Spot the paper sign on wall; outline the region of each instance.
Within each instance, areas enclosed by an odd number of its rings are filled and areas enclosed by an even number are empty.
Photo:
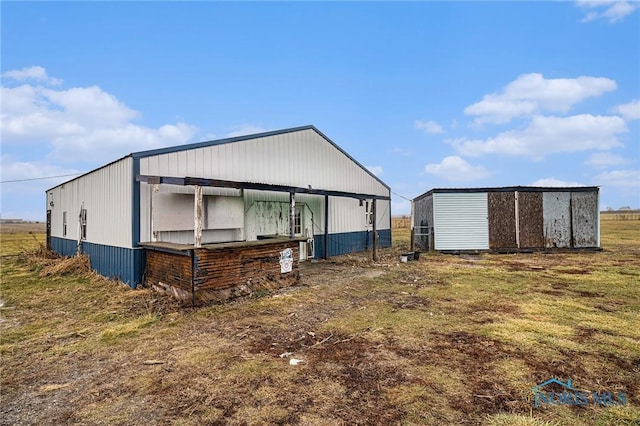
[[[280,259],[281,273],[287,273],[292,271],[293,261],[293,254],[292,249],[288,248],[280,252]]]

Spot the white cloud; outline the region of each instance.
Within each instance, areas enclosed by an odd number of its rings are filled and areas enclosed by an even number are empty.
[[[619,155],[606,152],[599,152],[593,154],[586,160],[584,164],[597,168],[605,168],[609,166],[613,166],[620,165],[624,164],[628,162],[625,158]]]
[[[52,142],[54,149],[52,156],[60,161],[81,160],[95,160],[95,154],[99,153],[102,162],[109,159],[114,159],[132,152],[167,146],[172,146],[186,143],[195,132],[195,128],[185,123],[178,123],[174,125],[164,125],[157,129],[139,126],[128,123],[119,127],[100,129],[94,129],[90,132],[78,135],[55,138]]]
[[[1,180],[3,181],[0,193],[0,215],[4,217],[21,218],[27,220],[43,220],[45,209],[45,190],[70,179],[83,172],[74,168],[56,165],[43,160],[29,161],[19,160],[12,156],[2,154],[0,160]]]
[[[640,188],[640,170],[613,170],[615,171],[604,172],[596,176],[593,180],[599,185],[621,187],[629,187]]]
[[[573,105],[587,98],[601,95],[606,92],[616,90],[616,81],[607,78],[583,76],[572,79],[545,79],[543,75],[538,73],[531,73],[520,76],[504,88],[502,92],[485,95],[482,100],[465,108],[464,113],[468,115],[476,116],[475,122],[479,124],[486,123],[506,123],[517,117],[524,117],[546,112],[568,112]]]
[[[254,134],[261,133],[267,130],[263,128],[258,126],[247,124],[243,124],[245,125],[235,126],[232,131],[227,134],[226,137],[236,137]]]
[[[407,215],[411,213],[411,202],[407,200],[392,195],[391,204],[391,212],[393,216],[402,215]]]
[[[382,176],[383,172],[383,170],[382,166],[365,166],[368,170],[376,176],[378,177]]]
[[[465,138],[460,138],[447,141],[463,156],[478,156],[486,154],[499,154],[519,156],[524,156],[539,160],[550,154],[568,152],[575,152],[591,150],[605,150],[623,145],[618,139],[617,135],[628,131],[626,124],[619,116],[595,116],[588,114],[566,117],[544,116],[535,116],[525,129],[508,131],[499,134],[495,137],[484,140],[476,140]]]
[[[531,182],[531,186],[546,187],[574,187],[585,186],[585,185],[577,182],[571,181],[566,181],[560,180],[552,177],[550,178],[545,178],[539,179],[532,183]]]
[[[24,162],[26,161],[19,161],[12,157],[7,155],[2,155],[0,158],[2,181],[10,181],[26,179],[31,179],[35,177],[54,176],[69,174],[79,173],[77,169],[63,167],[40,161]]]
[[[2,109],[0,116],[0,134],[4,144],[50,144],[54,150],[48,154],[53,158],[65,162],[82,161],[94,163],[102,163],[136,151],[186,143],[197,132],[195,127],[185,123],[167,124],[154,129],[132,123],[140,115],[112,95],[95,86],[64,89],[53,89],[25,84],[14,88],[1,87]],[[21,76],[23,71],[10,71],[4,74]],[[47,75],[43,69],[35,75]]]
[[[450,181],[471,181],[487,178],[491,173],[481,166],[473,166],[460,157],[456,156],[448,156],[439,163],[428,164],[425,168],[425,172],[432,174]]]
[[[414,155],[415,154],[411,151],[403,148],[397,147],[395,148],[393,148],[392,151],[393,153],[404,157],[410,157]]]
[[[634,12],[639,6],[638,2],[634,2],[615,0],[577,0],[576,2],[577,6],[589,11],[581,21],[582,22],[588,22],[599,19],[604,19],[609,21],[609,23],[615,23]]]
[[[415,128],[422,130],[426,133],[431,134],[439,134],[443,133],[443,129],[441,125],[434,121],[428,121],[416,120],[414,123]]]
[[[6,72],[2,74],[2,77],[13,80],[18,81],[33,81],[45,84],[54,85],[58,85],[62,84],[62,80],[48,76],[45,69],[39,66],[34,66],[30,67],[26,67],[20,70],[11,70]]]
[[[634,100],[626,104],[619,105],[613,108],[613,112],[614,112],[622,116],[625,120],[629,121],[636,120],[640,120],[640,100]]]

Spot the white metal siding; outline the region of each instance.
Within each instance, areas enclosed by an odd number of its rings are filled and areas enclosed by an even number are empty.
[[[187,176],[304,187],[310,186],[316,189],[333,190],[381,195],[389,195],[389,190],[356,163],[312,129],[308,129],[265,137],[145,157],[140,159],[140,174],[182,177]]]
[[[52,236],[76,240],[78,236],[78,219],[82,203],[87,211],[87,237],[85,241],[95,243],[127,248],[131,248],[132,226],[131,219],[132,185],[132,157],[126,157],[116,162],[50,190],[47,197],[54,205],[51,209]],[[63,236],[63,214],[67,211],[67,235]]]
[[[488,215],[488,200],[487,193],[433,193],[433,202],[434,225],[435,229],[434,241],[436,250],[489,250]]]
[[[346,155],[312,129],[308,129],[265,137],[145,157],[140,159],[140,174],[182,177],[187,176],[292,186],[325,190],[331,190],[389,196],[389,190]],[[329,233],[365,231],[364,206],[360,206],[357,199],[330,196]],[[252,240],[261,228],[250,211],[254,202],[275,201],[289,204],[289,194],[263,191],[248,191],[244,192],[245,204],[245,228],[244,239]],[[304,203],[313,219],[310,225],[313,234],[324,234],[324,196],[296,194],[296,203]],[[150,185],[141,184],[141,241],[150,241]],[[378,229],[390,229],[390,202],[378,200],[377,205]],[[170,191],[192,193],[192,189],[172,187]]]
[[[140,241],[151,241],[151,212],[150,208],[152,200],[153,185],[149,185],[145,183],[140,183]],[[183,214],[190,215],[190,229],[193,229],[193,224],[194,186],[159,185],[157,197],[162,197],[171,194],[178,197],[178,194],[188,194],[190,201],[185,202],[189,211]],[[211,196],[234,197],[240,197],[240,190],[228,188],[214,188],[204,187],[202,192],[205,199],[211,199]],[[163,241],[181,243],[185,243],[185,237],[182,236],[177,239],[173,238],[160,240]],[[233,234],[235,239],[239,239],[237,232]],[[191,245],[193,238],[193,231],[191,234]],[[156,209],[156,214],[163,214]],[[156,208],[158,208],[158,200],[156,200]],[[168,234],[161,234],[166,236]]]
[[[289,235],[289,193],[246,190],[244,194],[245,200],[245,239],[254,241],[258,235],[267,235],[272,234]],[[295,198],[297,207],[301,209],[301,229],[304,234],[308,232],[310,237],[323,231],[323,201],[324,197],[304,194],[296,194]]]

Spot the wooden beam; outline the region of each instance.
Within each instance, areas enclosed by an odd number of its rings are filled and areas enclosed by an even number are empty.
[[[153,184],[150,207],[151,211],[151,242],[157,242],[158,232],[156,229],[156,221],[157,223],[156,214],[156,206],[155,206],[157,199],[157,194],[159,191],[159,184]]]
[[[225,180],[201,178],[187,177],[182,178],[163,176],[137,175],[136,181],[152,184],[157,183],[184,186],[189,186],[187,185],[214,187],[243,189],[282,192],[297,193],[302,193],[316,195],[324,195],[362,199],[373,199],[390,200],[389,196],[359,193],[355,193],[343,191],[325,190],[282,185],[267,184],[261,183],[229,181]]]
[[[203,202],[203,194],[201,186],[196,185],[194,195],[194,246],[199,249],[202,245],[202,232]]]
[[[295,211],[296,213],[295,206],[295,194],[294,192],[290,192],[290,202],[289,223],[289,236],[292,240],[295,236]]]

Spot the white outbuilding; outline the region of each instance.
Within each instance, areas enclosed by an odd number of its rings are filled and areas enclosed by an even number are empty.
[[[88,255],[93,269],[105,276],[119,279],[133,287],[143,282],[147,257],[145,251],[151,249],[195,254],[192,249],[238,244],[245,246],[271,239],[295,241],[295,262],[311,258],[322,258],[391,245],[390,188],[312,125],[275,131],[133,153],[46,191],[47,225],[47,241],[50,248],[61,255],[71,255],[80,252]],[[198,285],[194,271],[190,285]]]

